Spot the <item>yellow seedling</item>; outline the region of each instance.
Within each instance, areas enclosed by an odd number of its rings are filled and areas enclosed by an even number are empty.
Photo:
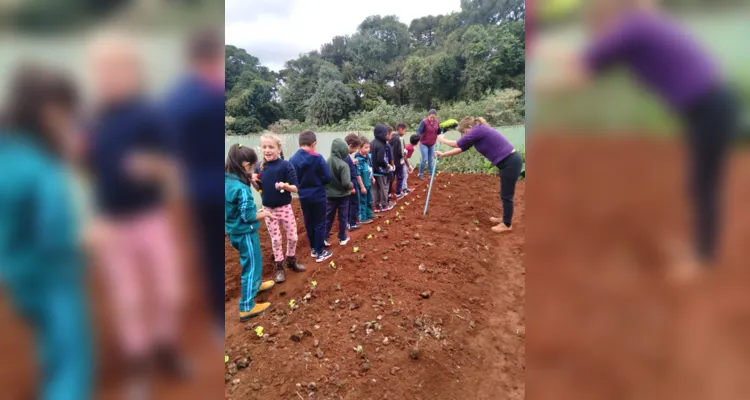
[[[312,281],[311,283],[313,287],[316,287],[317,285],[317,281]]]
[[[373,238],[372,234],[369,234],[367,237],[367,239],[372,239]]]
[[[359,247],[354,247],[353,249],[354,253],[357,253],[359,251]]]
[[[293,299],[292,298],[289,302],[290,309],[291,308],[293,308],[295,304],[295,300]]]
[[[263,335],[263,328],[262,326],[258,326],[255,330],[256,334],[260,337],[264,336]]]
[[[404,210],[404,207],[402,206],[399,208],[402,210]],[[398,216],[398,213],[397,214]]]
[[[386,225],[389,225],[390,223],[390,221],[388,220],[386,220]]]
[[[397,217],[400,215],[398,211],[396,214]],[[403,211],[403,206],[402,209]]]
[[[229,360],[229,358],[226,354],[225,356],[225,362],[226,364]]]
[[[379,226],[377,226],[376,229],[379,233],[381,231],[381,227]]]
[[[336,269],[336,266],[334,262],[332,260],[329,265],[330,265],[330,268],[335,269]]]

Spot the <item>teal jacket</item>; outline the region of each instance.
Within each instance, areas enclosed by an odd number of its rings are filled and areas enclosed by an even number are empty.
[[[332,141],[331,154],[327,161],[328,166],[331,172],[332,177],[331,181],[325,184],[326,196],[330,198],[339,198],[349,196],[353,187],[353,183],[351,180],[351,172],[349,166],[344,160],[348,155],[348,146],[342,139],[337,138]]]
[[[225,230],[228,235],[239,235],[248,233],[257,232],[261,222],[257,220],[257,209],[254,200],[251,188],[240,180],[236,175],[225,172]]]
[[[362,178],[363,183],[367,189],[371,186],[371,170],[372,166],[371,160],[369,156],[364,156],[358,151],[355,156],[357,160],[357,167],[356,165],[358,175]]]
[[[31,139],[17,136],[8,136],[0,131],[0,211],[0,280],[7,279],[29,282],[83,275],[84,269],[84,257],[81,245],[80,222],[76,212],[70,172],[62,162]]]

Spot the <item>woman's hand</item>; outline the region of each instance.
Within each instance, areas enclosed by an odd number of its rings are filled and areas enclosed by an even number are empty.
[[[437,158],[439,159],[443,157],[444,157],[444,153],[439,151],[437,151],[436,154]]]

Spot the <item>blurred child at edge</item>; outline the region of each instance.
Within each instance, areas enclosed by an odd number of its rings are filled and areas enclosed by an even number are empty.
[[[258,293],[271,289],[274,285],[273,281],[261,282],[262,268],[262,257],[258,232],[261,219],[273,217],[271,213],[267,211],[257,212],[250,184],[250,180],[257,161],[257,155],[253,149],[237,144],[230,146],[225,167],[225,229],[231,244],[240,253],[241,275],[241,296],[239,304],[240,321],[244,322],[264,312],[269,307],[270,303],[256,303],[254,299]]]
[[[13,81],[0,135],[0,166],[3,172],[0,180],[0,282],[7,291],[11,305],[29,325],[35,334],[36,357],[41,371],[40,398],[46,400],[89,399],[93,398],[93,342],[88,305],[85,262],[80,243],[79,218],[75,214],[70,171],[65,162],[73,139],[77,94],[74,85],[67,77],[43,68],[24,66]]]
[[[360,136],[356,133],[352,133],[347,135],[344,139],[349,148],[349,155],[345,158],[345,162],[349,165],[351,180],[354,186],[351,194],[349,197],[349,204],[348,229],[351,231],[361,228],[358,222],[359,210],[359,194],[358,174],[356,166],[358,162],[356,158],[356,154],[359,150],[361,146]]]
[[[309,130],[300,133],[298,141],[300,148],[288,161],[294,166],[298,180],[298,193],[303,214],[306,231],[311,248],[311,257],[319,263],[324,261],[332,256],[332,252],[324,248],[324,244],[326,224],[325,220],[327,203],[326,191],[324,185],[332,181],[331,172],[323,156],[316,152],[317,139],[314,132]]]

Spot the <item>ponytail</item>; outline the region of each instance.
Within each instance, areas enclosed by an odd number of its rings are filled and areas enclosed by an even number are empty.
[[[250,181],[244,168],[242,163],[247,162],[251,165],[257,164],[257,156],[254,150],[241,144],[235,144],[230,147],[225,165],[225,172],[236,175],[241,181],[247,185],[250,185]]]

